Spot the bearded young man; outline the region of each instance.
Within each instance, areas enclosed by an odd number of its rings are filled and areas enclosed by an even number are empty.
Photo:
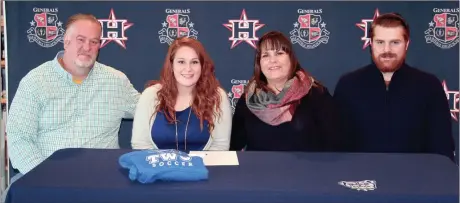
[[[405,63],[406,54],[409,44],[409,27],[403,18],[398,14],[384,14],[374,20],[370,32],[372,57],[373,63],[344,75],[340,79],[335,89],[334,97],[340,108],[349,152],[410,153],[427,153],[440,154],[454,160],[455,147],[452,132],[449,104],[440,81],[435,76],[412,67]]]

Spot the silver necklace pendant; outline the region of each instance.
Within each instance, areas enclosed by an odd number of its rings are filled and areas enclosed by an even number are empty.
[[[188,150],[187,149],[187,136],[188,126],[192,110],[192,106],[190,106],[189,114],[188,117],[185,129],[184,136],[184,151]],[[175,115],[175,128],[176,132],[175,130],[176,145],[176,149],[179,150],[178,135],[177,125],[177,121],[176,114]]]

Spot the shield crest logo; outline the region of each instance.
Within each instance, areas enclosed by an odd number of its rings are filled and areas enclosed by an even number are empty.
[[[443,42],[448,42],[453,40],[457,38],[458,36],[458,27],[457,29],[456,24],[458,21],[458,15],[449,13],[441,13],[443,14],[438,14],[434,15],[433,21],[435,22],[435,27],[433,30],[434,34],[433,32],[434,37]]]
[[[168,15],[167,17],[167,21],[169,26],[167,29],[167,36],[172,39],[174,39],[180,37],[188,37],[190,31],[187,25],[189,21],[189,16],[185,15],[177,14],[173,14],[175,15]]]
[[[298,22],[300,25],[298,30],[299,36],[300,38],[309,42],[315,41],[319,39],[321,36],[321,27],[320,29],[321,16],[319,15],[310,14],[306,14],[304,15],[300,15],[298,18]]]
[[[161,23],[162,29],[158,33],[159,35],[160,43],[166,43],[170,45],[176,38],[183,37],[187,37],[197,39],[198,31],[194,29],[195,23],[191,22],[190,15],[181,13],[180,11],[173,11],[176,13],[166,15],[166,19]]]
[[[58,35],[57,19],[58,19],[56,14],[44,13],[39,13],[34,15],[34,20],[36,23],[35,32],[37,37],[43,40],[47,41],[51,41],[55,39]]]
[[[326,23],[323,21],[321,13],[323,12],[320,10],[308,10],[298,9],[299,14],[295,22],[293,23],[294,29],[290,31],[290,39],[293,44],[298,44],[302,47],[306,49],[313,49],[317,47],[321,44],[327,44],[329,39],[329,32],[326,28]]]

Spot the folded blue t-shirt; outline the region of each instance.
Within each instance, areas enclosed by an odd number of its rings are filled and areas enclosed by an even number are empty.
[[[119,159],[119,164],[124,168],[129,169],[129,176],[130,180],[136,180],[142,183],[151,183],[158,180],[167,181],[196,181],[208,179],[208,171],[203,162],[202,158],[198,156],[189,156],[187,153],[172,149],[170,150],[143,150],[130,152],[122,155]]]

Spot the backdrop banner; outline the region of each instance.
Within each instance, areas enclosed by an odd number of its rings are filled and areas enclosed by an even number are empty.
[[[124,72],[139,91],[143,91],[146,83],[150,80],[158,78],[170,43],[178,36],[185,36],[196,38],[202,42],[215,63],[217,76],[221,84],[227,91],[231,104],[235,105],[253,72],[255,44],[264,33],[273,30],[281,31],[291,39],[302,66],[329,89],[332,95],[339,77],[343,74],[361,67],[371,62],[368,30],[374,18],[383,13],[396,12],[402,15],[408,21],[411,31],[411,38],[407,58],[408,64],[437,76],[445,88],[446,98],[450,102],[454,136],[456,140],[458,153],[459,57],[459,1],[405,2],[319,2],[306,1],[288,2],[114,2],[21,2],[7,1],[6,7],[8,78],[8,99],[11,104],[21,78],[30,70],[49,60],[53,59],[58,51],[63,50],[63,35],[65,31],[65,23],[70,16],[77,13],[90,13],[95,15],[103,26],[101,50],[98,61]],[[120,143],[122,148],[130,148],[132,120],[127,120],[122,123],[120,134]],[[415,101],[419,98],[411,98]]]

